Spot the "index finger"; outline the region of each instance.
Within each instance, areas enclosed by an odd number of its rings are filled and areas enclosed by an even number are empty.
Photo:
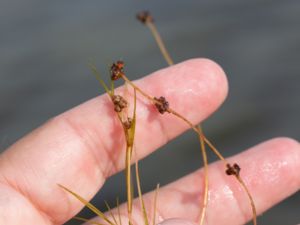
[[[19,141],[0,156],[0,181],[13,187],[21,193],[42,212],[57,223],[62,223],[78,212],[82,205],[71,197],[66,199],[66,194],[55,185],[59,182],[89,200],[103,184],[106,177],[124,168],[124,155],[125,143],[120,123],[117,119],[110,101],[106,95],[102,95],[56,117]],[[148,93],[158,97],[162,95],[167,98],[171,106],[195,124],[203,120],[222,103],[227,93],[227,83],[222,69],[210,60],[204,59],[194,59],[159,71],[135,83]],[[137,107],[136,150],[139,158],[146,156],[157,148],[189,128],[184,123],[173,116],[168,114],[162,116],[150,105],[138,98]],[[125,91],[122,86],[117,92]]]

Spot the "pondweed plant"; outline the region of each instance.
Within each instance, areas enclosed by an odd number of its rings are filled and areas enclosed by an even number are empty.
[[[204,168],[204,184],[203,201],[199,203],[200,217],[199,224],[203,225],[205,218],[208,202],[209,181],[208,172],[208,163],[206,151],[207,146],[224,164],[224,171],[228,176],[232,176],[237,180],[248,196],[253,216],[253,224],[257,225],[256,216],[256,210],[254,202],[250,192],[240,175],[240,167],[237,162],[229,163],[209,140],[205,135],[200,125],[193,124],[188,118],[186,118],[171,107],[167,99],[163,96],[151,96],[131,81],[125,74],[123,61],[117,61],[110,66],[110,73],[111,83],[109,86],[104,82],[95,66],[90,64],[90,66],[93,73],[101,85],[105,90],[111,101],[115,112],[122,127],[126,142],[125,166],[126,181],[127,207],[128,225],[134,225],[132,220],[134,188],[131,165],[134,161],[135,167],[135,177],[137,190],[142,214],[145,225],[150,225],[150,219],[144,203],[141,187],[138,164],[138,160],[133,157],[135,152],[134,145],[136,123],[137,125],[136,106],[137,96],[141,95],[143,99],[154,106],[161,115],[167,113],[173,115],[185,123],[195,132],[199,139]],[[103,220],[103,223],[79,217],[75,217],[75,219],[94,224],[98,224],[122,225],[118,199],[117,202],[117,217],[111,213],[111,207],[105,202],[109,214],[105,214],[78,194],[60,184],[58,185],[76,198]],[[164,58],[170,67],[174,64],[172,59],[169,54],[155,25],[152,17],[146,10],[137,14],[137,19],[149,28]],[[131,113],[129,110],[128,100],[125,95],[123,96],[115,92],[114,82],[120,79],[124,80],[126,89],[133,88],[133,108]],[[152,224],[156,224],[155,216],[157,201],[157,197],[159,186],[158,184],[154,198]]]

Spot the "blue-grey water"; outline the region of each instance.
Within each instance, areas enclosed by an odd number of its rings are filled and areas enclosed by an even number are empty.
[[[144,1],[131,0],[115,1],[71,1],[1,0],[0,6],[0,150],[3,150],[19,138],[52,117],[99,94],[99,86],[86,65],[93,59],[104,72],[112,61],[121,58],[128,64],[126,70],[131,79],[139,78],[166,65],[157,48],[148,30],[135,21],[135,14],[142,9],[150,9],[154,15],[158,26],[170,52],[176,62],[195,57],[205,57],[214,59],[222,66],[228,75],[230,91],[227,101],[204,125],[208,134],[227,157],[267,139],[278,136],[288,136],[299,140],[300,90],[300,0],[273,0],[257,1],[226,0]],[[190,172],[199,167],[198,143],[193,134],[189,132],[141,162],[144,191],[149,191],[158,183],[165,184]],[[259,225],[292,225],[300,222],[300,194],[298,193],[259,217]],[[113,202],[117,195],[124,200],[123,174],[110,179],[92,202],[103,208],[103,199]],[[163,170],[152,166],[154,162],[163,166]],[[84,210],[85,215],[93,215]],[[67,224],[78,224],[73,221]]]

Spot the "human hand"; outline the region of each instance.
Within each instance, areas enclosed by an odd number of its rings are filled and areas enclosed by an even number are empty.
[[[0,223],[5,225],[26,224],[34,225],[63,224],[81,210],[84,205],[56,185],[62,184],[87,199],[91,199],[103,185],[106,178],[124,169],[124,154],[125,145],[121,127],[116,118],[108,97],[104,95],[87,102],[50,120],[45,124],[20,140],[0,155]],[[204,59],[187,61],[157,72],[136,82],[141,87],[149,94],[166,96],[172,107],[196,124],[202,121],[222,103],[227,93],[227,82],[223,71],[213,62]],[[238,162],[242,169],[241,174],[255,201],[258,213],[261,213],[298,190],[300,186],[300,147],[298,142],[287,138],[277,138],[258,145],[242,153],[228,159],[229,162]],[[247,197],[233,177],[226,176],[223,163],[217,162],[209,166],[209,199],[206,217],[206,224],[241,224],[251,219],[251,210]],[[158,198],[157,213],[160,222],[169,218],[183,218],[194,222],[199,218],[203,181],[203,172],[199,170],[160,189]],[[137,103],[137,123],[135,145],[138,158],[142,158],[189,128],[184,123],[173,116],[168,114],[160,115],[146,103],[139,99]],[[132,212],[134,224],[142,224],[142,217],[137,210]],[[152,204],[153,193],[149,193],[144,196],[146,205]],[[164,221],[164,224],[176,224],[175,220]],[[125,206],[121,206],[123,211],[125,216]]]

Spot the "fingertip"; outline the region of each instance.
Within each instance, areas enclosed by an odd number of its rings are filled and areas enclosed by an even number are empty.
[[[271,140],[275,146],[277,146],[274,151],[275,151],[272,155],[277,158],[281,165],[281,173],[282,177],[284,177],[289,184],[289,189],[292,191],[294,188],[294,191],[300,188],[300,179],[299,175],[300,167],[300,145],[298,141],[294,139],[287,137],[279,137]]]
[[[291,138],[285,137],[277,137],[258,145],[258,146],[253,148],[257,150],[256,151],[258,156],[256,157],[259,158],[261,154],[265,157],[265,161],[270,161],[269,164],[272,162],[276,164],[281,165],[280,168],[286,168],[286,170],[290,170],[293,171],[298,168],[300,171],[300,146],[299,142]],[[264,150],[263,152],[260,150]],[[268,157],[265,156],[270,156]]]
[[[281,148],[287,148],[293,150],[291,151],[295,151],[297,149],[299,150],[300,146],[300,143],[296,140],[292,138],[288,137],[277,137],[271,140],[272,141],[275,143],[279,143],[277,145]],[[296,153],[300,153],[300,151],[296,151],[298,152]]]
[[[195,74],[199,76],[199,82],[204,82],[208,89],[213,91],[213,95],[209,95],[214,99],[212,102],[217,102],[215,103],[220,104],[224,101],[228,94],[228,82],[227,77],[222,67],[216,62],[210,59],[206,58],[197,58],[195,59],[191,59],[184,62],[182,63],[185,63],[189,66],[193,68],[195,70]]]
[[[258,214],[262,213],[271,207],[299,190],[300,186],[300,179],[299,175],[300,165],[300,147],[299,142],[293,139],[285,137],[277,137],[253,147],[236,157],[228,159],[231,161],[239,162],[242,168],[241,175],[248,187],[255,202]],[[239,202],[242,202],[242,194],[235,194]],[[237,193],[238,187],[237,185],[234,189],[232,184],[231,189]],[[250,214],[246,215],[250,218]]]
[[[191,67],[194,67],[196,73],[199,74],[205,74],[206,79],[207,77],[207,82],[213,84],[219,92],[219,96],[220,96],[222,101],[225,99],[228,93],[228,82],[227,77],[223,69],[218,63],[211,59],[207,58],[194,58],[196,59],[191,59],[184,62],[182,63],[190,64]]]
[[[200,116],[202,112],[206,112],[202,116],[202,120],[219,108],[226,98],[228,94],[228,82],[227,77],[224,71],[220,65],[214,61],[210,59],[206,58],[194,58],[196,59],[191,59],[178,64],[178,66],[182,66],[185,71],[183,81],[187,83],[185,90],[193,89],[194,95],[193,103],[192,104],[195,112]],[[190,82],[187,81],[190,80]]]

